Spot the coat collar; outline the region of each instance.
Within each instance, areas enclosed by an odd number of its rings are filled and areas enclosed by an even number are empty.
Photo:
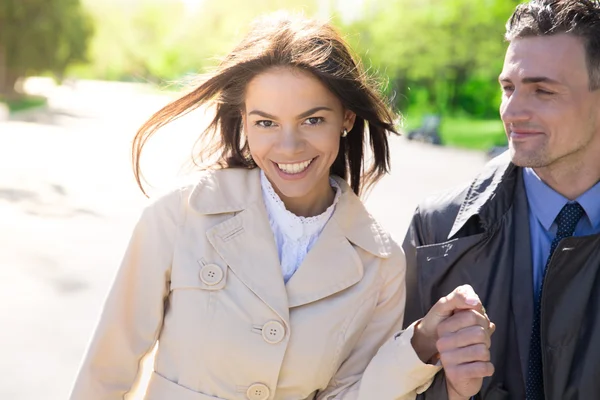
[[[367,212],[362,203],[343,180],[335,178],[343,190],[334,212],[315,245],[307,255],[296,272],[285,285],[276,246],[261,191],[259,170],[223,169],[205,173],[192,190],[188,200],[190,208],[203,215],[216,215],[216,223],[207,229],[206,235],[209,242],[239,280],[267,305],[289,326],[289,310],[327,297],[351,287],[361,281],[364,274],[363,258],[356,250],[356,246],[381,258],[390,257],[391,241]]]
[[[487,230],[494,225],[499,222],[502,217],[511,207],[518,174],[521,169],[511,162],[509,153],[505,152],[488,163],[484,169],[472,182],[468,189],[447,239],[453,239],[472,217],[478,216],[482,229]]]
[[[190,208],[203,215],[235,213],[251,208],[258,203],[264,208],[260,182],[260,172],[258,168],[253,169],[231,168],[230,169],[210,170],[203,173],[192,189],[188,201]],[[341,233],[353,244],[378,257],[387,258],[391,255],[391,238],[367,211],[362,202],[353,192],[347,182],[341,178],[334,176],[335,181],[340,185],[342,193],[332,218],[337,224]]]

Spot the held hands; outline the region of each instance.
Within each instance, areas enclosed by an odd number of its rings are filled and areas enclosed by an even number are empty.
[[[494,368],[490,361],[490,353],[491,337],[495,329],[495,325],[489,321],[481,302],[471,286],[465,285],[457,288],[453,292],[439,300],[416,326],[412,342],[414,349],[423,362],[435,362],[434,357],[438,356],[445,371],[449,399],[468,399],[480,391],[484,377],[490,376],[494,373]]]

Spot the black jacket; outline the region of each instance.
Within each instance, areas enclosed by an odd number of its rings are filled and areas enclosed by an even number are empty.
[[[467,187],[426,201],[417,208],[403,246],[407,257],[407,293],[406,324],[423,317],[438,299],[463,284],[470,284],[479,295],[491,320],[498,326],[492,338],[491,359],[495,367],[494,376],[485,379],[478,399],[524,399],[533,311],[532,263],[527,199],[524,187],[521,168],[515,166],[503,155],[489,163],[485,170]],[[600,235],[563,239],[554,252],[546,274],[542,298],[541,333],[546,400],[590,399],[600,397]],[[440,371],[431,387],[421,395],[421,399],[447,399],[444,374]]]

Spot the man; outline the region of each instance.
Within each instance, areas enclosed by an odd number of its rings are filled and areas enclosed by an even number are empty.
[[[436,300],[459,285],[470,284],[479,296],[489,317],[496,325],[490,353],[495,372],[490,378],[482,379],[487,374],[475,370],[465,371],[471,365],[438,346],[443,369],[422,397],[426,399],[452,398],[511,399],[579,399],[597,397],[600,390],[600,124],[600,2],[588,0],[534,0],[518,6],[507,24],[506,38],[509,44],[502,73],[499,78],[503,93],[500,111],[509,142],[509,152],[493,161],[466,187],[426,201],[417,208],[404,244],[408,261],[406,322],[420,319]],[[455,330],[454,346],[460,348],[460,330]]]

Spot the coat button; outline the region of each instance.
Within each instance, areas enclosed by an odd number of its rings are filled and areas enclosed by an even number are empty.
[[[280,323],[276,321],[270,321],[265,324],[262,329],[262,335],[264,340],[268,343],[272,344],[276,344],[280,342],[284,339],[285,335],[285,330],[284,326]]]
[[[270,392],[269,388],[265,385],[260,383],[256,383],[256,384],[251,385],[248,389],[246,393],[248,399],[251,400],[265,400],[269,398]]]
[[[214,264],[206,264],[201,270],[199,275],[202,282],[209,286],[217,285],[222,280],[224,275],[222,269],[218,265]]]

